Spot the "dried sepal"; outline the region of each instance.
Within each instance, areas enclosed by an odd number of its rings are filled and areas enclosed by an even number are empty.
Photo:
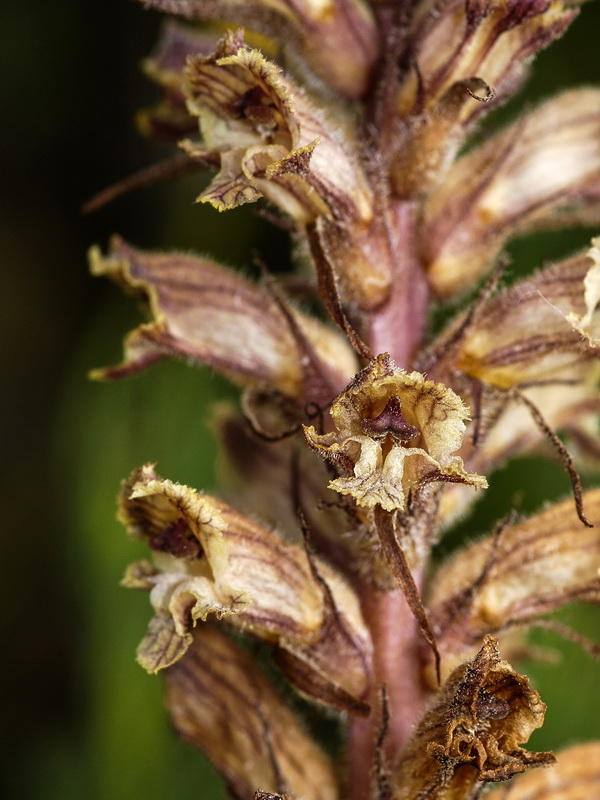
[[[142,298],[149,305],[154,321],[140,326],[129,335],[125,342],[125,361],[120,365],[96,371],[93,376],[103,379],[112,379],[137,372],[150,363],[171,356],[180,357],[213,367],[244,386],[269,387],[302,403],[321,398],[303,394],[307,387],[316,390],[315,378],[325,387],[338,385],[354,372],[355,360],[352,352],[339,335],[322,324],[290,308],[286,314],[272,293],[210,260],[179,253],[149,253],[134,248],[114,236],[109,254],[103,257],[95,247],[90,255],[93,274],[105,274]]]
[[[265,196],[303,226],[322,215],[336,215],[365,225],[372,217],[372,194],[365,176],[346,139],[349,134],[349,124],[342,136],[338,123],[328,123],[307,98],[276,66],[259,52],[246,46],[240,31],[227,33],[210,56],[198,56],[189,60],[185,73],[185,90],[190,112],[198,117],[203,141],[199,149],[192,143],[183,144],[190,154],[201,153],[204,147],[221,152],[221,170],[199,198],[222,210]]]
[[[378,39],[375,21],[368,3],[361,0],[258,0],[144,0],[145,4],[166,12],[192,19],[235,20],[253,30],[258,31],[285,43],[297,51],[321,79],[343,95],[357,100],[368,88],[371,71],[378,57]]]
[[[308,800],[336,800],[339,791],[334,771],[329,759],[302,728],[299,721],[267,678],[258,668],[250,656],[213,625],[207,624],[194,632],[194,641],[185,656],[166,671],[166,703],[176,730],[180,736],[204,752],[224,778],[234,797],[247,800],[258,787],[267,792],[277,793],[285,791]]]
[[[600,743],[593,742],[573,746],[557,754],[557,761],[546,769],[529,773],[518,777],[507,786],[498,789],[486,796],[486,800],[592,800],[600,795]]]
[[[529,768],[549,764],[554,761],[553,753],[532,753],[520,747],[543,722],[546,707],[525,676],[516,673],[508,662],[501,660],[496,641],[491,637],[486,637],[482,648],[472,660],[458,666],[451,674],[419,724],[408,744],[393,778],[396,800],[458,800],[470,796],[470,791],[478,781],[502,781]]]
[[[337,467],[341,475],[329,483],[329,487],[343,494],[353,496],[359,506],[370,508],[378,505],[387,511],[406,509],[409,496],[427,482],[442,481],[466,483],[480,489],[488,485],[482,476],[466,473],[461,458],[452,455],[461,445],[468,411],[458,396],[445,386],[427,380],[419,372],[407,373],[397,368],[388,354],[381,354],[361,371],[332,405],[331,414],[336,431],[321,436],[313,427],[304,426],[308,444]]]
[[[561,211],[576,208],[597,210],[600,190],[600,92],[595,89],[581,89],[566,92],[548,101],[457,161],[449,171],[442,185],[431,193],[424,208],[424,256],[432,286],[438,294],[448,296],[473,284],[489,266],[508,237],[570,221]]]
[[[453,161],[465,135],[462,119],[463,110],[481,103],[491,102],[495,96],[494,90],[481,79],[473,77],[455,83],[426,111],[410,118],[395,145],[395,152],[391,162],[390,179],[394,194],[407,198],[425,196],[441,181]]]
[[[366,716],[370,713],[369,697],[372,675],[372,646],[369,632],[364,624],[358,600],[346,582],[324,563],[315,561],[311,562],[313,575],[322,590],[323,604],[323,619],[318,636],[307,645],[288,637],[281,639],[279,648],[274,654],[275,661],[298,690],[324,704],[353,715]]]
[[[566,500],[519,524],[503,528],[496,534],[466,548],[451,559],[438,573],[433,583],[429,603],[429,616],[441,651],[450,658],[461,659],[489,633],[532,621],[569,603],[577,601],[600,603],[600,529],[583,527],[570,500]],[[587,516],[597,525],[600,521],[600,489],[584,493],[583,501]]]

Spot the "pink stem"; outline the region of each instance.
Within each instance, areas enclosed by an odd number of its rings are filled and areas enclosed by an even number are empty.
[[[381,688],[384,684],[387,690],[390,721],[384,744],[384,756],[386,765],[391,768],[396,764],[426,704],[427,694],[422,675],[422,638],[418,626],[401,590],[385,592],[375,589],[371,586],[363,586],[361,597],[363,614],[370,629],[374,647],[374,676],[371,700],[372,713],[368,719],[352,718],[349,724],[348,757],[349,784],[347,793],[350,800],[363,800],[373,796],[372,779],[375,756],[375,747],[381,724]],[[419,575],[414,578],[419,583]]]
[[[368,343],[374,353],[389,352],[399,367],[408,368],[423,340],[426,330],[429,293],[426,277],[416,250],[417,208],[415,202],[391,200],[391,219],[388,228],[388,247],[394,272],[392,279],[390,295],[386,302],[371,314]]]
[[[373,796],[372,784],[376,745],[381,729],[381,689],[385,684],[388,699],[389,725],[384,742],[384,763],[389,769],[395,766],[426,704],[427,695],[422,676],[422,637],[418,625],[400,589],[384,592],[366,584],[361,587],[362,612],[371,633],[374,650],[374,675],[370,701],[372,710],[369,719],[350,719],[348,747],[349,800],[363,800]],[[385,303],[371,314],[368,333],[368,343],[374,353],[389,352],[400,367],[409,367],[425,336],[429,295],[426,279],[416,248],[418,219],[416,203],[392,199],[387,230],[387,246],[393,271],[390,295]],[[422,574],[415,574],[417,587],[422,583]]]

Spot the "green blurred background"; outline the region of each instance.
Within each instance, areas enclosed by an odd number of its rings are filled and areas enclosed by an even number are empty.
[[[120,358],[122,335],[139,320],[132,303],[108,283],[87,277],[86,248],[117,231],[140,247],[192,248],[247,267],[252,248],[259,248],[271,265],[286,258],[286,244],[249,209],[223,215],[191,204],[199,185],[198,177],[130,195],[88,219],[79,214],[80,204],[97,190],[165,154],[139,137],[132,122],[135,110],[153,99],[153,90],[140,75],[138,65],[154,44],[161,17],[126,0],[106,0],[102,3],[33,0],[28,3],[3,3],[0,12],[2,89],[0,235],[3,282],[0,349],[3,374],[1,506],[4,512],[0,550],[0,653],[2,660],[0,711],[3,796],[94,800],[220,798],[223,792],[198,755],[173,737],[161,701],[161,678],[146,676],[134,661],[135,648],[149,619],[148,598],[118,587],[124,566],[140,554],[113,518],[119,481],[143,461],[157,461],[163,475],[207,489],[214,483],[215,445],[206,423],[211,401],[231,390],[210,372],[164,363],[137,378],[109,386],[89,383],[85,372]],[[566,645],[561,670],[546,665],[531,670],[549,708],[548,722],[535,744],[547,747],[600,735],[599,668],[573,646]],[[528,458],[496,473],[484,505],[448,539],[448,547],[485,530],[516,501],[524,511],[537,508],[547,497],[569,491],[561,468]],[[600,4],[590,3],[564,40],[540,57],[535,78],[511,108],[575,83],[600,81],[598,50]],[[586,244],[590,233],[579,231],[564,237],[540,237],[514,247],[515,266],[527,270],[546,258]],[[575,610],[565,616],[598,640],[598,615]],[[549,634],[537,640],[557,644]]]

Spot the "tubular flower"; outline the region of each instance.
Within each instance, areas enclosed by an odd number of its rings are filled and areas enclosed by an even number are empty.
[[[600,89],[571,89],[526,111],[503,129],[470,141],[473,126],[524,82],[534,55],[564,33],[578,13],[577,3],[543,0],[142,0],[147,5],[185,18],[185,24],[169,22],[144,68],[163,93],[158,105],[139,116],[144,133],[178,145],[177,155],[107,191],[110,196],[158,177],[208,168],[213,177],[199,186],[196,199],[220,211],[258,202],[293,237],[298,274],[275,279],[264,264],[258,283],[205,257],[175,252],[147,253],[114,236],[107,251],[91,250],[91,271],[111,278],[140,301],[148,318],[125,339],[123,363],[94,372],[101,380],[119,379],[172,356],[221,373],[242,389],[240,404],[220,405],[213,417],[221,448],[219,484],[208,494],[159,476],[152,463],[135,470],[121,488],[118,518],[150,554],[127,569],[123,584],[148,592],[154,615],[137,654],[145,669],[165,675],[168,709],[179,734],[207,754],[237,800],[425,800],[475,800],[490,781],[511,781],[493,800],[592,796],[599,778],[591,761],[597,745],[573,748],[555,766],[553,754],[523,748],[544,719],[545,705],[528,680],[505,659],[531,652],[526,628],[549,627],[597,654],[599,646],[547,616],[575,601],[599,604],[600,490],[584,490],[581,463],[599,465],[600,237],[581,252],[500,287],[503,245],[516,235],[560,225],[600,225]],[[434,547],[504,460],[537,449],[557,453],[570,476],[574,496],[521,520],[512,515],[492,533],[461,548],[437,568]],[[347,750],[324,752],[287,701],[294,690],[317,705],[309,719],[329,715]],[[433,336],[438,300],[473,298]],[[273,687],[273,665],[290,686],[286,695]]]
[[[598,528],[583,529],[570,501],[563,501],[529,520],[507,527],[460,552],[438,572],[429,601],[430,618],[435,630],[438,644],[448,655],[449,660],[455,659],[459,661],[489,633],[509,632],[515,626],[530,622],[571,602],[582,601],[597,603],[600,598],[600,534]],[[585,493],[585,506],[596,524],[600,519],[600,490]]]
[[[343,494],[351,494],[360,506],[371,507],[378,505],[387,511],[405,510],[409,497],[421,486],[432,481],[462,482],[480,488],[488,486],[483,476],[466,473],[461,458],[452,455],[461,445],[468,413],[460,398],[444,386],[428,381],[418,372],[407,374],[397,368],[387,354],[382,354],[362,371],[332,404],[331,413],[337,432],[320,436],[312,426],[304,428],[307,441],[319,453],[339,466],[343,476],[332,481],[328,486]]]
[[[157,477],[151,464],[134,473],[123,486],[120,517],[134,537],[146,540],[153,553],[153,563],[139,562],[128,568],[123,585],[148,590],[156,614],[138,651],[138,661],[152,673],[178,660],[192,644],[191,628],[212,613],[218,618],[229,617],[241,627],[277,644],[283,652],[279,660],[293,670],[295,682],[308,691],[313,687],[321,701],[361,708],[369,686],[370,640],[351,589],[330,571],[312,564],[301,549],[281,542],[280,538],[215,498],[198,495],[194,490]],[[342,650],[347,656],[339,677],[335,665]]]

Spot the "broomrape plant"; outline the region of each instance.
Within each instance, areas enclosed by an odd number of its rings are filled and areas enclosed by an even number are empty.
[[[525,651],[527,626],[558,626],[546,615],[575,600],[598,603],[600,591],[600,490],[584,491],[570,450],[597,460],[598,360],[600,353],[600,237],[578,253],[509,286],[503,249],[510,237],[556,226],[600,223],[600,89],[574,89],[544,102],[475,146],[469,138],[485,114],[519,90],[533,56],[563,33],[579,11],[577,3],[523,0],[144,0],[144,4],[183,18],[169,21],[145,69],[162,90],[161,102],[142,116],[145,132],[177,143],[183,154],[116,187],[116,192],[166,174],[210,168],[215,175],[197,199],[221,211],[262,200],[295,241],[295,278],[251,280],[208,259],[181,253],[148,253],[114,237],[107,254],[92,250],[92,272],[112,278],[143,301],[151,318],[127,336],[123,363],[95,373],[107,381],[132,374],[161,359],[177,357],[218,370],[242,388],[241,409],[221,409],[216,421],[229,471],[218,497],[163,478],[149,463],[122,483],[119,516],[131,535],[146,542],[150,557],[127,568],[124,585],[147,591],[154,614],[137,658],[149,672],[165,672],[167,704],[177,732],[207,754],[236,798],[328,800],[463,800],[480,796],[488,784],[527,772],[488,797],[545,800],[600,797],[600,744],[578,745],[559,755],[525,749],[531,732],[543,724],[545,707],[538,693],[509,663]],[[435,570],[431,548],[487,487],[486,476],[507,458],[542,446],[559,456],[571,480],[573,496],[528,519],[511,516]],[[344,733],[343,752],[331,755],[318,744],[244,639],[259,640],[294,690],[335,715]],[[471,301],[433,338],[427,333],[431,309],[469,295]],[[304,312],[297,293],[314,298],[315,315]]]

